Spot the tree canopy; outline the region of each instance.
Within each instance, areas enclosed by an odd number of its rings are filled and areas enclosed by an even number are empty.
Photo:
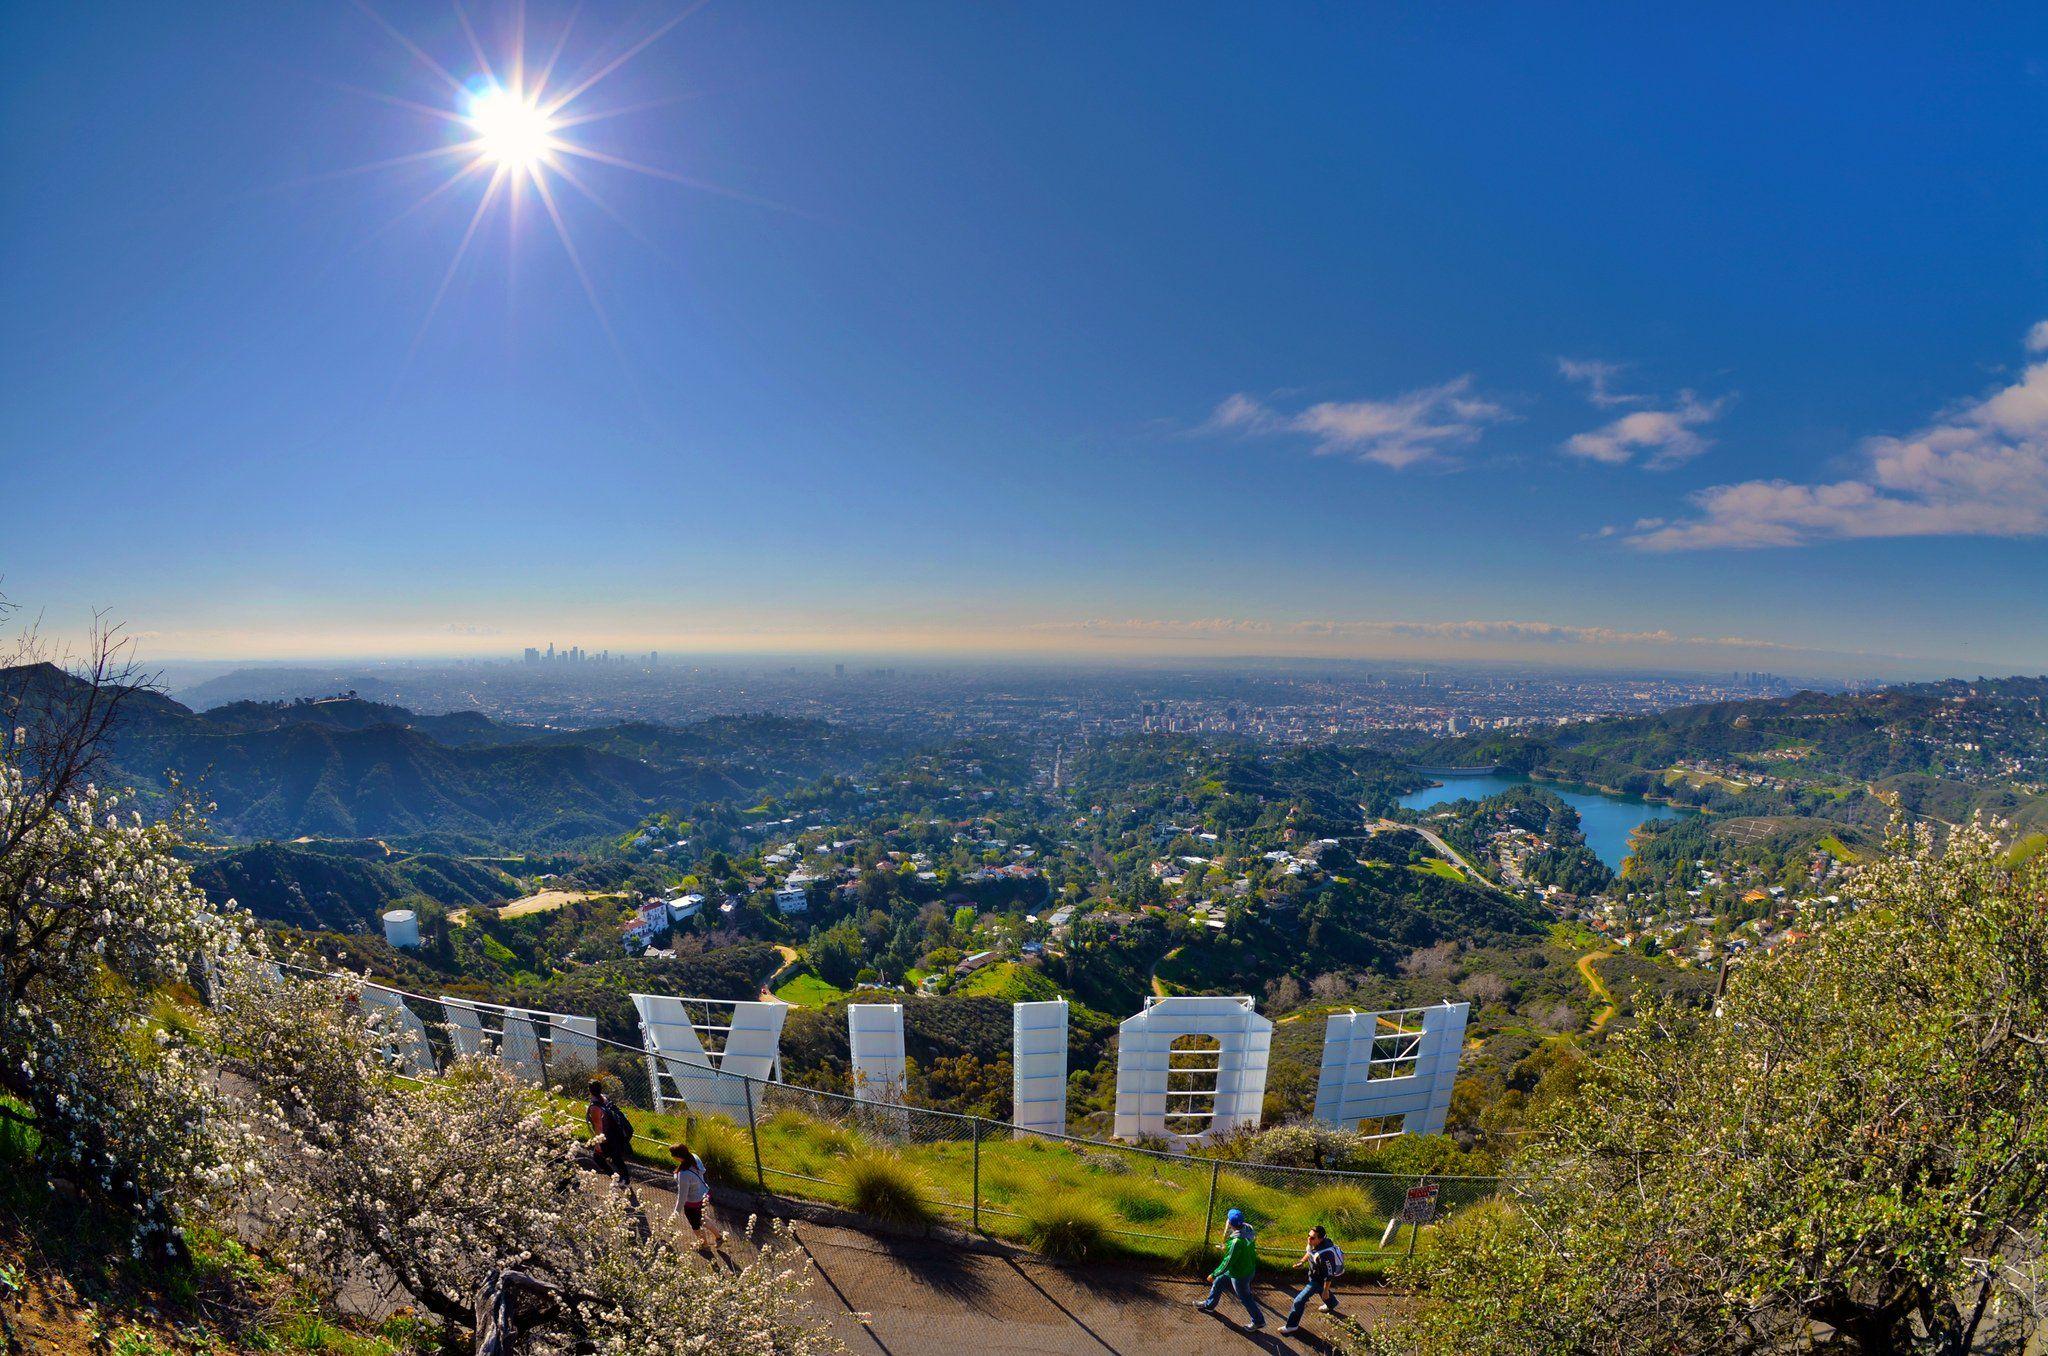
[[[1517,1166],[1524,1182],[1515,1199],[1454,1221],[1415,1275],[1423,1301],[1411,1320],[1372,1335],[1372,1351],[1417,1353],[1752,1352],[1791,1350],[1969,1353],[2041,1326],[2048,1299],[2041,1270],[2041,1232],[2048,1209],[2048,872],[2041,861],[2012,865],[1987,833],[1967,827],[1939,848],[1926,838],[1902,843],[1858,879],[1859,912],[1801,944],[1739,970],[1712,1012],[1656,1004],[1617,1039]]]

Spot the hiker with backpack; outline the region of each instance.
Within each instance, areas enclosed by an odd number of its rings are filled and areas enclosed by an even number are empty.
[[[677,1164],[675,1175],[676,1203],[674,1214],[681,1214],[686,1218],[697,1240],[698,1251],[710,1257],[728,1235],[723,1231],[707,1227],[705,1220],[705,1209],[708,1202],[708,1169],[704,1163],[684,1141],[672,1145],[672,1152]]]
[[[1250,1329],[1256,1332],[1264,1328],[1264,1319],[1251,1285],[1258,1263],[1255,1232],[1241,1209],[1231,1208],[1226,1215],[1226,1243],[1222,1258],[1210,1277],[1211,1287],[1206,1298],[1194,1306],[1206,1313],[1213,1313],[1225,1290],[1235,1295],[1247,1311]]]
[[[630,1120],[616,1102],[605,1091],[600,1079],[592,1079],[589,1084],[590,1102],[586,1112],[586,1120],[593,1134],[592,1143],[598,1165],[625,1186],[629,1184],[627,1161],[633,1132]]]
[[[1344,1255],[1319,1223],[1310,1229],[1301,1263],[1308,1271],[1307,1283],[1295,1296],[1285,1322],[1279,1331],[1284,1335],[1294,1335],[1301,1331],[1300,1320],[1310,1299],[1322,1295],[1321,1312],[1334,1313],[1337,1308],[1337,1295],[1332,1282],[1344,1272]]]

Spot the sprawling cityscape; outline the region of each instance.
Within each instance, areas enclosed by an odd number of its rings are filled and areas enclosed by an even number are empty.
[[[1795,682],[1757,671],[1704,674],[1568,672],[1502,665],[1473,668],[1344,662],[1097,667],[817,660],[626,657],[574,647],[527,650],[523,661],[395,662],[242,668],[171,689],[205,705],[230,700],[284,700],[307,694],[352,690],[367,698],[434,711],[473,710],[494,718],[571,728],[629,720],[684,721],[718,715],[767,713],[911,730],[939,717],[962,735],[1003,733],[1077,737],[1145,731],[1232,734],[1278,743],[1376,735],[1394,739],[1535,727],[1613,715],[1650,713],[1680,705],[1790,694]],[[1838,691],[1857,686],[1816,679],[1797,684]]]

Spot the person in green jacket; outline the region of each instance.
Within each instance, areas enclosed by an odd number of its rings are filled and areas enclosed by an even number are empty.
[[[1250,1329],[1257,1331],[1264,1327],[1264,1318],[1251,1286],[1258,1264],[1255,1232],[1240,1209],[1231,1208],[1226,1215],[1226,1244],[1221,1260],[1210,1276],[1212,1284],[1207,1298],[1195,1304],[1202,1311],[1212,1313],[1226,1289],[1237,1297],[1248,1313]]]

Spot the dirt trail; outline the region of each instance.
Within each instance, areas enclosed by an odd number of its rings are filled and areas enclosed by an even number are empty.
[[[763,984],[758,995],[758,1001],[765,1002],[780,1001],[775,998],[773,991],[787,976],[797,963],[799,958],[797,951],[788,945],[775,944],[773,948],[780,959],[780,965]]]
[[[1611,991],[1596,969],[1597,962],[1615,954],[1616,947],[1610,946],[1580,957],[1577,968],[1592,995],[1604,1005],[1595,1015],[1588,1031],[1589,1035],[1598,1034],[1618,1012],[1618,1005]]]

